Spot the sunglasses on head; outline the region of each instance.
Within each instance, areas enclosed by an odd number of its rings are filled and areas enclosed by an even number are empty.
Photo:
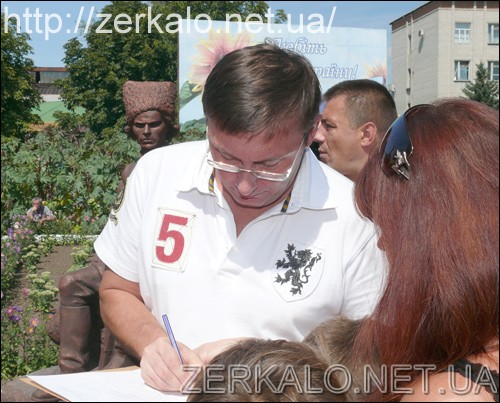
[[[402,179],[409,180],[410,174],[410,164],[408,160],[413,151],[413,146],[407,126],[407,118],[418,110],[430,106],[426,104],[420,104],[410,108],[402,115],[396,119],[387,131],[382,141],[380,148],[383,152],[381,167],[385,174],[389,176],[395,173],[399,175]]]

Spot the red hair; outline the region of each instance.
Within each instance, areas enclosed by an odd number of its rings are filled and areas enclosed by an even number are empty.
[[[375,223],[381,237],[379,243],[387,255],[389,270],[385,292],[371,317],[363,323],[356,341],[356,347],[367,360],[375,354],[387,366],[403,364],[435,364],[439,370],[461,358],[483,352],[486,344],[499,334],[499,118],[498,111],[476,102],[462,99],[447,99],[417,110],[407,118],[407,125],[414,148],[408,159],[411,166],[410,180],[406,181],[395,174],[387,176],[380,167],[382,159],[381,150],[374,150],[360,176],[355,189],[356,204],[360,213]],[[386,399],[390,396],[374,393],[373,399]],[[410,372],[415,382],[422,371]]]

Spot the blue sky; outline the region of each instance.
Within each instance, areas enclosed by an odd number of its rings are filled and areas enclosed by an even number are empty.
[[[14,13],[20,15],[21,23],[21,32],[25,32],[28,27],[32,31],[30,43],[34,51],[32,57],[36,65],[42,67],[60,67],[64,65],[62,61],[64,54],[63,45],[70,39],[77,36],[83,41],[83,35],[74,28],[80,14],[80,21],[85,22],[92,9],[94,17],[108,1],[73,1],[57,2],[43,1],[39,2],[29,1],[1,1],[2,12],[8,11],[9,15]],[[308,17],[315,13],[323,15],[325,25],[329,21],[333,8],[336,7],[332,26],[345,27],[387,29],[388,37],[388,72],[390,77],[391,40],[390,31],[390,22],[423,5],[426,1],[310,1],[269,1],[272,12],[280,8],[284,9],[290,15],[292,24],[299,23],[301,13],[305,24]],[[29,13],[35,14],[37,7],[41,15],[37,18],[33,15],[27,19],[21,15],[28,9]],[[45,28],[46,24],[54,31],[58,28],[58,17],[62,24],[57,33],[51,33]],[[36,24],[37,19],[39,23],[38,28]],[[26,28],[26,21],[30,23]]]

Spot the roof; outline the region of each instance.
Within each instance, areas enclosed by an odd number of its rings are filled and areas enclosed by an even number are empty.
[[[476,1],[429,1],[416,9],[398,18],[390,23],[393,32],[402,27],[408,22],[422,17],[430,13],[435,10],[442,8],[449,8],[454,7],[458,9],[472,9],[476,8]],[[499,1],[484,1],[484,2],[478,2],[477,8],[478,10],[491,9],[499,9]],[[482,7],[478,4],[482,3]]]
[[[61,95],[62,90],[59,86],[58,88],[54,83],[36,83],[38,84],[34,84],[34,86],[38,91],[41,95]]]
[[[55,122],[55,117],[53,116],[54,112],[58,111],[65,112],[71,112],[64,105],[62,101],[56,101],[52,102],[44,102],[40,103],[40,109],[33,109],[32,112],[40,117],[44,123],[51,123]],[[84,113],[84,108],[80,107],[75,108],[75,113],[79,115]]]
[[[65,67],[35,67],[31,70],[33,71],[38,72],[68,72],[68,69]]]

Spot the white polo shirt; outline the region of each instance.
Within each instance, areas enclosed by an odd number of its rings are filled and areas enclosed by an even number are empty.
[[[233,214],[217,186],[210,186],[213,170],[205,161],[206,140],[168,146],[151,151],[139,160],[127,183],[123,202],[94,244],[98,256],[116,273],[128,280],[139,283],[142,299],[161,324],[161,314],[167,313],[177,339],[192,348],[210,341],[234,337],[282,338],[299,341],[321,322],[339,314],[359,319],[372,311],[381,291],[385,272],[382,254],[376,245],[376,236],[372,225],[358,216],[352,200],[352,182],[316,159],[310,149],[306,152],[287,207],[277,205],[247,225],[237,238]]]

